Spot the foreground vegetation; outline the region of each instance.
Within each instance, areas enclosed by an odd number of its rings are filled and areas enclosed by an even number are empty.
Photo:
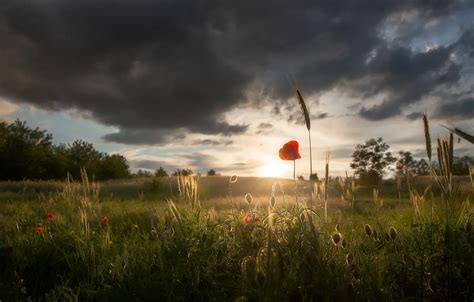
[[[0,297],[1,301],[32,300],[96,300],[103,301],[168,300],[172,301],[285,300],[389,301],[398,300],[441,300],[470,301],[474,296],[474,236],[469,199],[472,189],[467,177],[463,179],[462,191],[454,192],[450,199],[430,181],[411,180],[410,192],[405,182],[401,185],[399,198],[396,182],[382,184],[376,189],[346,183],[343,178],[329,183],[328,214],[325,218],[323,204],[324,186],[319,185],[311,198],[309,182],[298,182],[298,204],[295,200],[294,184],[290,181],[262,180],[262,187],[251,187],[257,181],[241,178],[232,184],[227,177],[203,178],[183,177],[158,180],[133,186],[129,184],[91,183],[84,177],[82,183],[4,183],[0,214],[0,242],[4,245],[0,255]],[[250,186],[255,196],[241,194]],[[35,192],[27,193],[36,185]]]

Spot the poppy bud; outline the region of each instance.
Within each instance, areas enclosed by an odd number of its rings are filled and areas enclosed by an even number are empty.
[[[250,205],[252,203],[253,199],[252,195],[249,193],[248,192],[245,196],[245,198],[246,202]]]
[[[364,227],[365,233],[369,236],[371,236],[373,232],[372,229],[372,228],[369,224],[365,224]]]

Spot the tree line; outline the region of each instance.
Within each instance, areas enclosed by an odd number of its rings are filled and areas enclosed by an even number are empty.
[[[390,150],[390,146],[380,138],[373,138],[369,139],[363,144],[357,144],[352,155],[352,161],[350,165],[356,175],[362,183],[376,183],[380,181],[384,175],[391,172],[398,176],[406,176],[407,173],[413,176],[420,175],[429,175],[430,171],[430,163],[423,158],[418,160],[414,158],[411,152],[402,150],[398,152],[398,156],[393,155]],[[453,175],[469,175],[469,166],[474,164],[474,158],[469,156],[454,157],[452,171]],[[431,169],[439,172],[439,164],[434,160],[431,164]]]
[[[119,178],[125,178],[130,176],[129,165],[125,157],[119,154],[110,155],[96,150],[91,143],[81,140],[77,140],[70,144],[64,144],[54,145],[52,141],[52,135],[45,130],[28,127],[24,121],[17,120],[11,123],[0,122],[0,180],[45,179],[65,179],[68,174],[75,179],[79,179],[81,166],[85,168],[88,174],[97,180],[103,180]]]

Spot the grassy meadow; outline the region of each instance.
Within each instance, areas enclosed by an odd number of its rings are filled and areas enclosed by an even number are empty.
[[[359,185],[349,178],[334,178],[327,184],[288,180],[238,177],[235,182],[228,177],[178,177],[99,182],[91,182],[84,173],[81,182],[0,182],[0,301],[329,301],[471,301],[474,297],[474,220],[470,198],[474,190],[469,177],[451,178],[452,187],[448,193],[434,176],[388,181],[374,187]]]

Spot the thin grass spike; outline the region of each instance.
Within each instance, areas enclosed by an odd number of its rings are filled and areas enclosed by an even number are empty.
[[[297,97],[303,113],[305,120],[305,124],[308,131],[309,144],[310,156],[310,178],[311,180],[312,172],[312,153],[311,148],[312,150],[311,141],[311,134],[310,127],[311,129],[310,115],[306,105],[303,97],[298,88],[296,91]]]
[[[310,124],[310,117],[309,112],[307,108],[304,100],[299,90],[297,89],[296,91],[298,99],[300,105],[305,119],[305,123],[308,131],[309,131],[311,127]]]
[[[429,126],[427,116],[426,114],[423,115],[424,133],[425,137],[426,149],[429,161],[431,163],[432,154],[431,139],[429,130]]]

